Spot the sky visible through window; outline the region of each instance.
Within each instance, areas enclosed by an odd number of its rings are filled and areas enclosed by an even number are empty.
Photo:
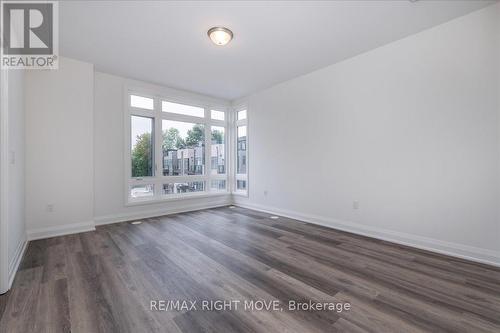
[[[246,133],[247,131],[246,126],[239,126],[238,129],[238,136],[239,138],[244,137],[246,137]]]
[[[132,144],[132,148],[136,145],[137,141],[137,137],[145,133],[151,132],[152,128],[152,120],[153,119],[144,117],[136,116],[132,116],[131,136]]]
[[[132,138],[132,149],[136,145],[137,141],[137,137],[144,133],[151,132],[151,127],[152,123],[150,118],[141,117],[135,116],[137,117],[132,117],[132,126],[131,130]],[[163,130],[168,128],[173,127],[179,130],[179,135],[183,138],[187,137],[187,132],[193,128],[193,124],[191,123],[167,120],[162,120]]]
[[[168,112],[185,115],[199,117],[203,118],[204,116],[204,110],[203,108],[187,105],[175,103],[164,101],[162,101],[162,111],[164,112]]]
[[[165,130],[168,128],[176,128],[179,132],[180,137],[185,138],[187,137],[187,132],[192,129],[194,124],[193,123],[189,123],[177,121],[167,120],[162,120],[163,130]]]

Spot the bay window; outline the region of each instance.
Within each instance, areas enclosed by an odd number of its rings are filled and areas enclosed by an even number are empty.
[[[127,93],[127,112],[126,123],[127,143],[125,152],[127,157],[126,174],[127,202],[131,203],[147,201],[167,200],[174,197],[187,197],[203,195],[227,193],[227,151],[226,147],[227,119],[225,107],[217,105],[205,105],[194,102],[172,100],[167,96],[140,93],[129,89]]]

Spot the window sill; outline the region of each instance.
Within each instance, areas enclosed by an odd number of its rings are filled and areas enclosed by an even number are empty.
[[[135,206],[163,203],[164,202],[168,202],[184,200],[195,199],[207,198],[223,196],[228,196],[231,194],[227,191],[222,191],[220,192],[205,193],[197,194],[187,194],[177,195],[169,197],[156,198],[139,200],[134,200],[126,202],[125,205],[126,207]]]
[[[234,191],[233,190],[232,195],[243,197],[248,197],[248,191]]]

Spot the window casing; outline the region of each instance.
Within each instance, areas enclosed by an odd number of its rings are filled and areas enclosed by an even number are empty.
[[[126,143],[125,155],[126,159],[125,175],[126,189],[126,202],[131,204],[207,195],[228,194],[227,149],[227,109],[222,105],[212,105],[196,103],[191,101],[181,101],[161,95],[144,93],[144,91],[126,88],[126,119],[125,123]]]

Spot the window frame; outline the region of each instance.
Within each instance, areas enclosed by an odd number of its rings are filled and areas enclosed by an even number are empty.
[[[185,96],[178,97],[175,93],[159,91],[131,86],[124,86],[124,137],[125,141],[124,166],[124,188],[125,206],[138,205],[183,199],[230,194],[228,161],[230,161],[228,151],[229,135],[228,137],[229,123],[228,118],[229,110],[228,106],[220,103],[199,99],[195,97]],[[178,121],[204,125],[205,133],[205,155],[204,175],[170,176],[163,176],[162,124],[163,120]],[[153,118],[153,176],[131,178],[131,119],[132,115]],[[211,175],[211,130],[212,126],[224,127],[225,143],[224,161],[226,165],[225,174],[218,175]],[[163,190],[163,184],[170,183],[183,183],[203,181],[205,190],[200,192],[164,195]],[[204,118],[167,112],[162,111],[162,101],[183,104],[204,109]],[[141,198],[132,198],[129,193],[132,185],[144,185],[151,184],[155,187],[153,196]],[[132,107],[130,101],[130,95],[135,95],[153,99],[154,110]],[[226,180],[226,190],[211,190],[210,180]],[[225,121],[211,119],[211,110],[225,112]]]
[[[232,160],[233,169],[232,178],[232,194],[245,197],[249,197],[249,163],[250,159],[249,138],[249,110],[248,105],[242,104],[234,107],[232,114],[233,115],[232,126],[231,126],[233,134],[232,145],[233,143],[232,151],[233,155]],[[237,131],[239,126],[246,126],[246,174],[238,174],[237,170],[238,166],[238,135]],[[240,179],[246,182],[246,190],[238,190],[237,183]],[[238,112],[246,110],[246,118],[244,119],[238,120]]]

